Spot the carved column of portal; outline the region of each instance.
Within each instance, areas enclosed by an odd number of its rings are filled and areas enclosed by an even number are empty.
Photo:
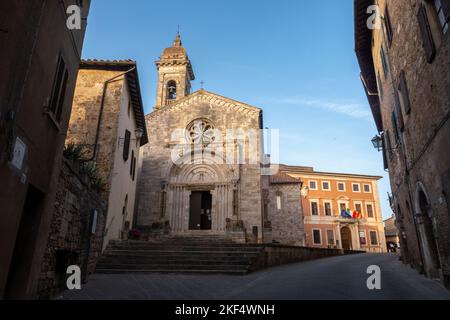
[[[213,196],[213,211],[212,216],[213,220],[212,228],[214,231],[225,232],[226,230],[226,219],[231,216],[232,212],[232,204],[230,203],[232,196],[230,193],[230,186],[226,184],[222,185],[217,185],[214,191],[212,192]]]
[[[170,224],[172,232],[179,232],[183,231],[184,227],[185,203],[185,188],[181,186],[172,186],[171,188],[170,203],[169,208],[170,206]]]

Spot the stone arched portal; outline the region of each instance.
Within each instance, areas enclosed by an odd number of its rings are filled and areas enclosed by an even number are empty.
[[[233,203],[238,200],[233,198],[237,193],[234,192],[237,188],[238,177],[236,175],[236,170],[231,166],[223,164],[188,164],[179,166],[174,165],[168,172],[168,180],[165,189],[167,194],[166,213],[166,217],[170,224],[171,233],[185,233],[199,230],[208,231],[211,233],[224,234],[226,231],[226,219],[233,217],[234,211]]]
[[[424,187],[421,183],[418,183],[416,191],[416,199],[415,203],[416,211],[416,220],[420,237],[420,241],[426,272],[429,277],[435,278],[439,278],[440,274],[440,260],[438,247],[436,243],[436,232],[430,205],[429,199]]]

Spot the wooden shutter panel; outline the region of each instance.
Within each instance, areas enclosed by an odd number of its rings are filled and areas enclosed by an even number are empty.
[[[134,151],[132,151],[132,153],[130,165],[130,176],[134,175],[133,174],[133,163],[134,155]]]
[[[428,19],[426,8],[422,5],[419,9],[418,15],[418,19],[420,27],[423,42],[423,46],[425,50],[428,64],[429,63],[431,63],[435,57],[436,51],[435,45],[432,36],[431,30]]]
[[[408,85],[407,87],[405,72],[402,70],[400,74],[400,78],[399,89],[402,95],[402,97],[404,105],[403,105],[405,113],[408,114],[411,112],[411,104],[409,94]]]
[[[123,158],[125,162],[128,160],[129,156],[130,146],[131,132],[127,130],[125,132],[124,146],[123,151]]]
[[[384,134],[383,136],[382,142],[383,150],[383,159],[384,169],[387,170],[389,169],[389,165],[387,157],[387,145],[386,140]]]
[[[132,180],[135,181],[136,173],[136,169],[137,159],[135,156],[133,159],[133,169],[132,176]]]
[[[442,177],[442,187],[443,193],[446,199],[447,204],[447,208],[449,215],[450,213],[450,170],[448,170]]]
[[[390,134],[389,130],[386,130],[385,135],[385,145],[388,158],[391,159],[392,157],[392,146]]]
[[[391,121],[392,123],[394,136],[394,140],[396,144],[398,143],[400,138],[398,124],[398,118],[395,110],[391,114]]]
[[[389,12],[387,7],[386,6],[385,17],[385,24],[388,40],[389,45],[393,44],[392,43],[393,37],[393,33],[391,21]]]
[[[450,22],[450,0],[441,0],[442,5],[442,9],[447,22]]]
[[[400,131],[403,132],[405,128],[404,122],[403,113],[400,106],[400,101],[398,96],[398,92],[395,92],[395,111],[397,115],[397,125]]]

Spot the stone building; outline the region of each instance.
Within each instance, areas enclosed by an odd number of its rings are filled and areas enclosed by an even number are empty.
[[[70,5],[81,5],[80,0],[42,1],[14,0],[16,1],[0,1],[0,179],[1,183],[0,194],[0,298],[30,298],[36,295],[40,269],[50,228],[61,165],[66,132],[80,59],[90,4],[90,0],[82,1],[80,20],[82,28],[71,30],[67,27],[67,10]]]
[[[110,240],[126,239],[133,225],[137,177],[137,170],[140,148],[148,142],[136,62],[127,60],[121,61],[88,60],[81,63],[78,76],[67,137],[67,143],[84,146],[86,150],[83,161],[93,163],[104,184],[103,198],[107,201],[108,205],[104,243],[105,248]]]
[[[271,242],[289,245],[301,246],[305,246],[304,214],[302,208],[300,200],[302,184],[300,180],[292,177],[284,173],[280,172],[268,178],[270,184],[268,190],[268,196],[264,197],[267,207],[263,212],[267,212],[267,217],[264,217],[265,229],[265,243]]]
[[[350,250],[358,250],[381,253],[386,252],[386,246],[382,214],[377,183],[382,177],[376,176],[323,172],[317,172],[313,168],[281,165],[280,171],[298,179],[302,182],[301,203],[303,208],[306,243],[307,247],[330,248],[336,248]]]
[[[263,193],[264,186],[269,187],[268,177],[262,176],[262,161],[264,154],[262,139],[263,118],[261,109],[203,90],[191,93],[191,81],[195,80],[192,64],[178,34],[172,47],[166,48],[156,64],[158,69],[158,82],[157,101],[153,112],[146,116],[149,144],[142,149],[142,163],[139,177],[137,225],[149,232],[191,235],[199,234],[210,235],[228,235],[237,241],[260,242],[266,241],[263,227],[271,225],[262,218],[270,216],[263,208],[269,208],[269,200],[264,198],[262,194],[269,195],[268,189]],[[298,223],[298,230],[302,230],[301,219],[295,219],[294,223]],[[297,210],[299,218],[302,213]],[[267,233],[268,240],[272,237]]]
[[[106,217],[106,202],[101,199],[100,191],[92,183],[91,178],[83,170],[83,165],[76,161],[64,158],[60,173],[55,203],[52,217],[51,230],[48,236],[47,245],[43,258],[37,294],[38,299],[50,299],[66,289],[67,267],[74,265],[79,266],[81,270],[82,282],[86,283],[88,275],[94,272],[102,250]]]
[[[385,168],[389,170],[392,190],[392,207],[396,214],[397,225],[402,236],[400,239],[403,261],[412,265],[432,278],[440,278],[448,287],[450,283],[450,138],[450,41],[449,37],[450,5],[449,0],[374,1],[355,1],[355,33],[356,51],[361,70],[361,75],[379,134],[373,141],[376,146],[383,150]],[[373,21],[372,14],[376,18],[377,12],[368,10],[370,5],[378,5],[379,18]]]
[[[386,244],[389,252],[396,252],[400,246],[400,237],[398,229],[396,225],[396,219],[394,214],[392,217],[384,221],[385,230]]]

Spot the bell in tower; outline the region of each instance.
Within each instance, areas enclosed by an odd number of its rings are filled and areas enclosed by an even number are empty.
[[[191,92],[191,81],[195,80],[193,69],[185,48],[182,45],[180,34],[178,33],[172,47],[164,49],[163,53],[159,60],[155,62],[158,70],[158,84],[157,99],[155,109],[157,110],[172,104],[190,94]]]

